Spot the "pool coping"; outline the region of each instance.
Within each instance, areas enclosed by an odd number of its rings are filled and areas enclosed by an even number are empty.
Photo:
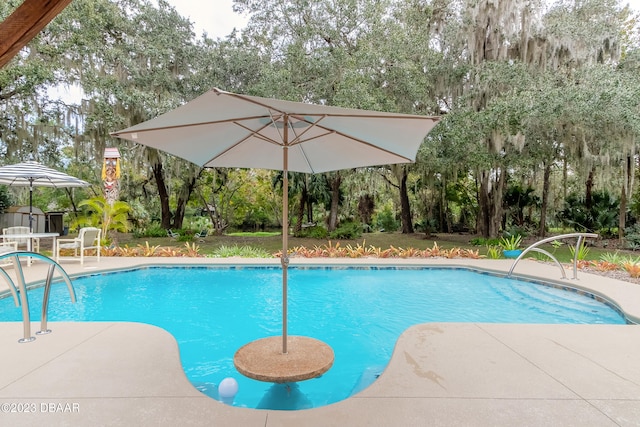
[[[50,323],[53,334],[39,337],[33,343],[17,344],[22,328],[17,322],[0,323],[5,369],[0,371],[0,422],[7,420],[13,425],[96,425],[260,425],[424,425],[517,425],[636,425],[640,420],[640,368],[635,360],[640,352],[640,329],[632,325],[511,325],[464,323],[432,323],[413,326],[400,336],[387,369],[374,384],[349,399],[320,408],[291,412],[230,407],[202,395],[188,381],[180,365],[177,343],[165,330],[149,325],[113,322]],[[519,263],[514,275],[530,279],[540,278],[601,296],[618,306],[632,320],[640,319],[640,286],[579,271],[578,280],[562,280],[555,265],[528,260]],[[84,266],[71,262],[61,263],[71,276],[132,268],[136,266],[201,264],[231,266],[277,266],[280,260],[229,258],[103,258],[99,264],[89,261]],[[358,266],[414,266],[474,268],[501,275],[509,270],[512,260],[432,259],[291,259],[291,265]],[[34,413],[6,412],[2,405],[11,404],[17,412],[19,403],[33,405]],[[28,281],[34,281],[42,270],[37,264],[24,270]]]

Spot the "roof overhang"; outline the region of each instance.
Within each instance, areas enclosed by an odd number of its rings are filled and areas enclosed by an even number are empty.
[[[10,16],[0,23],[0,68],[5,65],[58,14],[72,1],[70,0],[25,0]]]

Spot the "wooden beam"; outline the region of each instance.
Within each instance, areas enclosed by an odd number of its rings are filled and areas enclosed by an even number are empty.
[[[5,65],[58,14],[72,1],[70,0],[26,0],[8,17],[0,23],[0,68]]]

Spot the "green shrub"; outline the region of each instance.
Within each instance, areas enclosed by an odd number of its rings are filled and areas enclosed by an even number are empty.
[[[400,226],[400,222],[396,220],[394,212],[392,211],[391,207],[386,206],[383,210],[379,211],[376,215],[375,224],[378,230],[389,232],[394,232],[398,230]]]
[[[640,264],[640,257],[636,257],[629,256],[625,257],[621,257],[621,258],[617,264],[621,265],[626,263],[629,264]]]
[[[217,258],[237,257],[254,258],[269,258],[273,256],[262,248],[258,248],[250,246],[237,246],[239,245],[227,246],[223,245],[218,248],[214,250],[211,256]]]
[[[438,225],[436,220],[432,218],[431,219],[427,219],[425,218],[414,225],[415,230],[419,232],[423,232],[429,235],[429,234],[434,233],[437,229],[437,225]]]
[[[636,251],[640,250],[640,245],[639,243],[631,242],[627,242],[627,245],[628,249],[633,250],[631,251]]]
[[[304,228],[299,232],[295,233],[296,237],[308,238],[321,239],[325,239],[328,235],[328,231],[324,227],[316,225],[312,227]]]
[[[615,253],[607,252],[600,255],[599,260],[602,261],[613,264],[617,264],[621,265],[623,262],[627,261],[627,259],[617,251]]]
[[[619,202],[618,198],[605,191],[597,191],[592,193],[592,199],[591,206],[587,208],[585,199],[583,195],[570,194],[564,199],[565,207],[562,211],[558,213],[558,217],[564,225],[572,227],[576,231],[597,231],[602,235],[609,235],[613,234],[613,229],[618,225]]]
[[[496,245],[487,245],[487,258],[492,259],[500,259],[502,255],[502,249],[500,246]]]
[[[577,258],[577,260],[586,260],[587,258],[588,253],[590,252],[590,247],[586,246],[584,241],[583,241],[578,249]],[[571,245],[569,248],[572,258],[576,258],[576,250],[575,246]]]
[[[6,186],[2,185],[1,187],[0,185],[0,214],[5,212],[6,209],[12,205],[12,199],[10,194],[9,194]]]
[[[158,223],[152,223],[151,225],[145,228],[141,229],[134,230],[133,234],[135,238],[156,237],[167,237],[167,231]]]
[[[515,250],[519,248],[522,241],[522,237],[521,236],[516,234],[517,235],[512,235],[508,237],[502,237],[499,244],[503,249],[504,250]]]
[[[177,239],[178,242],[192,242],[194,239],[194,235],[198,232],[193,229],[183,229],[179,230],[176,231],[180,235]]]
[[[187,221],[188,228],[200,231],[204,229],[211,229],[212,227],[211,219],[207,216],[198,216],[192,217]]]
[[[522,238],[524,238],[528,236],[528,231],[525,227],[511,226],[502,233],[503,237],[505,237],[509,238],[513,236],[519,236]]]
[[[470,244],[474,246],[483,246],[487,245],[487,239],[482,237],[477,237],[470,240]]]
[[[362,228],[360,224],[355,222],[344,222],[335,230],[329,234],[329,239],[354,239],[359,238],[362,234]]]
[[[640,246],[640,222],[633,225],[625,228],[625,240],[627,245],[630,249],[635,250]]]
[[[474,246],[499,246],[500,242],[500,239],[496,238],[495,238],[474,237],[476,238],[471,239],[470,244]]]

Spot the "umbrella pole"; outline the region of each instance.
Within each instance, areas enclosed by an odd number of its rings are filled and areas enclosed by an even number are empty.
[[[32,199],[33,189],[33,179],[30,179],[29,182],[30,186],[29,187],[29,231],[33,233],[32,224],[33,220],[32,207],[33,203]]]
[[[288,173],[285,169],[284,176],[283,187],[284,191],[283,200],[283,244],[281,261],[282,267],[282,283],[283,305],[283,322],[282,326],[283,354],[287,354],[287,277],[289,260],[288,255],[288,195],[288,182],[287,175]],[[286,154],[287,147],[284,148]]]
[[[283,304],[282,337],[282,353],[287,355],[287,277],[289,260],[288,255],[288,144],[288,116],[284,115],[284,134],[283,157],[283,203],[282,250],[281,262],[282,266],[282,282]]]

